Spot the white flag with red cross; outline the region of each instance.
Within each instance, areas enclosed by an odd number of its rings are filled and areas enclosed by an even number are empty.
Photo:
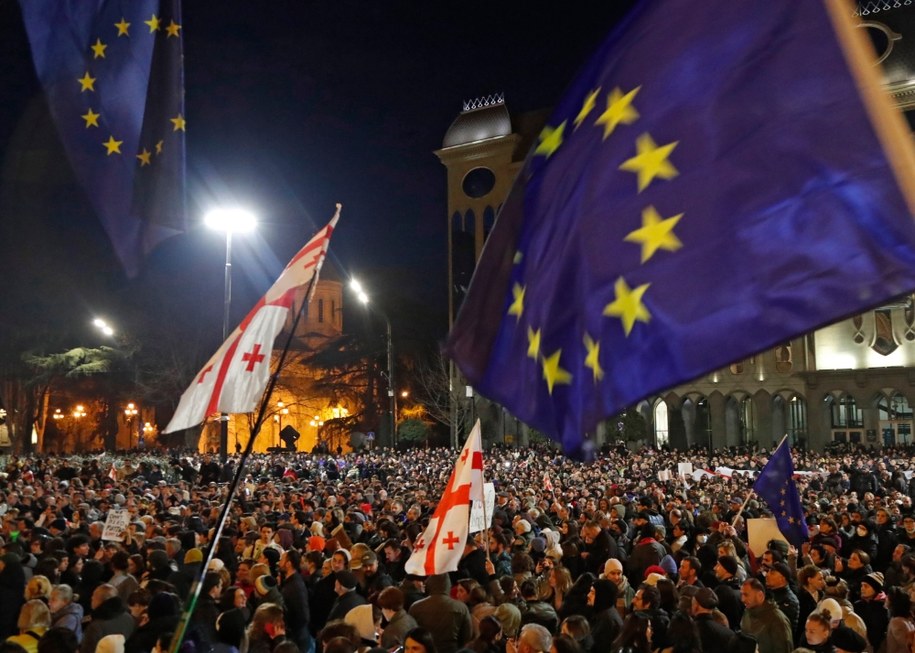
[[[198,425],[213,413],[243,413],[252,412],[263,393],[270,375],[270,364],[274,341],[286,322],[297,289],[317,278],[326,255],[329,241],[339,217],[340,207],[338,203],[335,215],[293,258],[277,280],[194,378],[190,386],[183,394],[173,417],[163,432],[168,433]]]
[[[456,570],[463,555],[470,528],[469,523],[472,500],[483,501],[483,465],[480,423],[478,419],[465,443],[440,501],[426,529],[414,542],[413,551],[405,566],[406,573],[428,576]]]

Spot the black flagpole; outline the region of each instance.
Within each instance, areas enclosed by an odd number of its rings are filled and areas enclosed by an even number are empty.
[[[311,280],[304,300],[296,313],[278,362],[276,370],[271,376],[266,390],[263,396],[256,420],[250,437],[241,457],[220,515],[214,536],[192,586],[182,614],[169,648],[169,653],[177,653],[186,633],[189,622],[198,601],[204,577],[208,570],[209,563],[213,558],[224,529],[248,459],[252,453],[254,444],[262,426],[270,400],[293,339],[297,327],[306,307],[310,301],[323,264],[323,258]],[[335,218],[339,216],[341,204],[337,202]]]

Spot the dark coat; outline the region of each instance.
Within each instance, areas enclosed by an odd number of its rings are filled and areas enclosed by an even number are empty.
[[[309,617],[309,604],[307,591],[303,577],[297,572],[285,578],[280,587],[280,591],[283,598],[285,609],[285,619],[287,638],[295,642],[301,651],[306,651],[310,648]]]
[[[451,585],[446,574],[429,576],[426,585],[429,596],[414,603],[408,612],[420,626],[431,632],[437,653],[453,653],[468,643],[472,638],[473,625],[469,610],[463,602],[452,599],[448,594]]]
[[[735,634],[732,630],[718,622],[711,614],[700,614],[695,617],[695,621],[702,644],[702,650],[712,652],[722,652],[731,650]]]
[[[128,640],[136,628],[135,620],[127,610],[126,605],[120,597],[114,597],[103,602],[92,614],[92,619],[85,628],[82,642],[80,646],[80,653],[94,653],[98,643],[103,637],[112,634],[122,634]]]
[[[730,628],[735,631],[739,629],[744,610],[744,606],[741,599],[740,592],[740,582],[735,576],[722,582],[714,589],[719,601],[718,609],[727,617]]]
[[[328,616],[328,621],[345,618],[346,614],[353,608],[367,603],[366,599],[354,589],[337,598]]]

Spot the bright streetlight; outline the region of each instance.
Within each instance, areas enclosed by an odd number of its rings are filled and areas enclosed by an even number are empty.
[[[394,358],[391,323],[385,312],[377,308],[374,310],[384,319],[386,326],[387,374],[390,422],[391,443],[396,446],[396,394],[394,386]],[[358,300],[366,307],[369,303],[370,299],[360,283],[357,279],[351,279],[350,284],[350,288],[356,295]]]
[[[109,337],[114,336],[114,330],[104,319],[96,317],[93,321],[93,325],[101,331],[105,335]]]
[[[125,408],[124,412],[127,424],[128,436],[128,448],[131,448],[133,441],[132,428],[131,428],[133,420],[139,412],[134,402],[129,402]],[[138,431],[139,429],[139,423],[138,425]]]
[[[232,208],[217,208],[209,211],[204,218],[204,222],[209,228],[224,232],[226,237],[226,248],[224,282],[223,340],[227,339],[229,331],[229,319],[231,303],[231,246],[233,233],[244,233],[253,230],[256,225],[256,219],[254,215],[243,208],[234,207]],[[223,414],[220,423],[219,457],[222,463],[226,463],[228,452],[228,415]]]

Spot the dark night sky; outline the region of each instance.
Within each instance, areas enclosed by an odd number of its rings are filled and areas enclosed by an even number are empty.
[[[378,288],[379,295],[396,295],[399,305],[420,304],[431,307],[430,315],[443,316],[446,299],[446,222],[445,171],[433,153],[465,99],[503,91],[510,112],[528,111],[551,105],[628,3],[567,2],[549,6],[515,0],[483,3],[368,2],[363,0],[245,2],[192,0],[184,3],[189,231],[157,250],[140,282],[124,279],[78,191],[71,194],[72,211],[42,224],[18,225],[16,215],[0,216],[6,227],[0,253],[5,260],[3,285],[29,286],[24,267],[9,263],[23,256],[51,256],[55,261],[54,273],[87,290],[75,293],[89,311],[109,289],[115,296],[140,292],[164,279],[196,301],[201,328],[219,330],[221,291],[224,240],[200,226],[202,207],[213,202],[239,202],[254,208],[262,221],[256,236],[236,239],[236,310],[242,314],[275,278],[284,263],[332,213],[334,201],[344,203],[343,215],[330,250],[343,272],[396,281],[396,287]],[[0,160],[9,158],[9,145],[39,93],[15,1],[0,0],[0,63],[5,81],[0,104]],[[19,230],[31,232],[31,252],[12,242]],[[79,238],[41,235],[42,228],[79,234]],[[427,335],[440,338],[446,325],[440,317]]]

